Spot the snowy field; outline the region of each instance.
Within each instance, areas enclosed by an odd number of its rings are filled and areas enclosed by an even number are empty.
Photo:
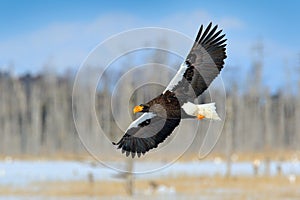
[[[10,160],[8,161],[0,161],[0,185],[5,185],[16,186],[25,185],[36,182],[55,181],[74,181],[87,180],[88,176],[93,175],[93,180],[98,181],[114,180],[118,181],[120,172],[106,167],[100,164],[95,165],[95,163],[87,161],[83,162],[69,161],[26,161]],[[151,173],[147,173],[135,174],[136,179],[152,179],[166,177],[164,178],[173,177],[174,178],[182,176],[224,176],[226,172],[226,163],[221,160],[217,160],[214,161],[177,162],[169,166]],[[270,175],[273,176],[277,175],[278,166],[281,168],[281,174],[284,176],[300,176],[300,162],[286,162],[270,161]],[[233,162],[231,172],[232,176],[250,176],[254,175],[253,162]],[[149,167],[161,166],[161,163],[155,162],[134,162],[134,169],[138,170]],[[258,175],[263,175],[265,168],[264,162],[258,166]]]
[[[151,173],[138,174],[134,174],[135,184],[135,190],[133,198],[128,196],[125,189],[125,181],[122,173],[91,161],[26,161],[7,159],[0,162],[0,200],[33,199],[60,199],[62,200],[77,199],[116,199],[198,199],[201,193],[201,199],[209,200],[224,199],[300,199],[299,181],[300,171],[300,162],[296,160],[288,162],[270,161],[270,178],[264,178],[265,166],[263,162],[256,163],[257,169],[257,179],[253,176],[255,172],[254,166],[252,162],[233,162],[231,170],[232,178],[228,179],[224,178],[226,171],[226,163],[220,159],[216,159],[212,161],[203,161],[177,162],[167,167]],[[134,168],[139,171],[144,168],[152,168],[161,166],[163,163],[155,162],[134,162]],[[111,165],[125,165],[125,163],[111,163]],[[277,176],[279,167],[281,176]],[[92,175],[93,183],[89,183]]]

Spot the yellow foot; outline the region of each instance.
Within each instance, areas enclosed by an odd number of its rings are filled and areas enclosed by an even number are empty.
[[[200,114],[198,116],[197,114],[197,119],[201,120],[205,118],[205,116]]]

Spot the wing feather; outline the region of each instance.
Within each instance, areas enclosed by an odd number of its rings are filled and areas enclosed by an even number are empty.
[[[145,113],[131,124],[123,136],[118,143],[112,143],[118,146],[117,148],[122,150],[123,153],[126,153],[126,156],[132,155],[133,158],[137,152],[138,157],[151,149],[155,148],[167,138],[180,123],[180,119],[175,119],[163,118],[151,113]],[[146,124],[145,122],[148,120]]]
[[[217,25],[212,28],[212,23],[210,23],[202,34],[203,28],[202,24],[198,33],[193,46],[185,61],[181,66],[177,73],[165,90],[164,93],[168,90],[174,92],[177,98],[181,99],[181,101],[192,101],[205,91],[211,83],[218,75],[222,69],[224,64],[224,60],[227,56],[226,55],[226,43],[225,34],[219,35],[222,33],[222,29],[217,31],[218,27]]]
[[[203,25],[201,25],[201,26],[196,37],[195,41],[198,41],[202,33],[203,27]]]
[[[201,35],[201,40],[200,38],[199,43],[204,40],[204,39],[208,33],[212,25],[212,23],[210,23],[207,27],[202,36]]]

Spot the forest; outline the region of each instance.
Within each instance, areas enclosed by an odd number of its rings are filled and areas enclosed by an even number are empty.
[[[75,76],[73,70],[68,70],[64,73],[57,73],[46,70],[37,74],[12,75],[13,73],[2,71],[0,75],[0,126],[1,130],[0,151],[1,155],[41,155],[64,154],[83,155],[87,154],[80,141],[74,124],[73,111],[80,108],[72,108],[72,94]],[[239,80],[249,84],[244,84],[224,78],[226,94],[226,118],[224,114],[225,123],[221,135],[214,152],[222,154],[243,153],[259,153],[300,151],[297,141],[300,141],[300,88],[298,84],[296,93],[280,89],[271,93],[271,89],[262,84],[261,72],[264,64],[258,61],[253,64],[247,80]],[[95,107],[100,125],[106,134],[101,136],[104,141],[108,138],[112,141],[119,139],[123,133],[117,124],[111,108],[112,95],[115,80],[110,73],[103,73],[102,79],[95,93]],[[163,91],[164,87],[153,84],[149,86],[147,90],[137,90],[131,95],[129,104],[131,108],[125,108],[131,110],[133,106],[142,103]],[[191,146],[186,153],[191,154],[197,154],[202,142],[207,124],[203,122]],[[95,124],[88,112],[82,119],[85,123],[86,137],[92,140],[97,133]],[[222,100],[220,88],[215,87],[198,99],[203,102],[209,102],[212,92],[217,104]],[[126,82],[121,87],[121,92],[116,99],[120,99],[130,88],[134,87],[137,76],[126,76]],[[150,80],[155,79],[159,81],[161,79],[170,80],[171,76],[164,75],[162,71],[159,75],[152,71],[147,71],[143,76]],[[185,137],[199,126],[197,123],[183,123],[181,127],[185,130]],[[155,52],[150,55],[150,60],[160,63],[169,64],[168,59],[160,59],[159,53]],[[101,145],[93,143],[94,148],[106,149],[105,144]],[[90,90],[83,85],[81,94],[85,95]],[[126,68],[120,66],[114,74],[122,73]],[[121,101],[114,104],[116,108],[126,106]],[[86,109],[84,100],[79,106]],[[225,75],[233,71],[228,70],[223,72]],[[124,123],[128,123],[132,119],[126,119]],[[231,67],[225,65],[225,70]],[[173,150],[176,151],[176,143]],[[177,65],[173,64],[175,69]]]

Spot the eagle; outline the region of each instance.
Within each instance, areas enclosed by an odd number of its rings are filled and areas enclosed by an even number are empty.
[[[212,23],[211,23],[204,29],[202,24],[192,47],[184,62],[180,66],[178,71],[164,91],[158,96],[148,102],[134,107],[133,112],[135,113],[142,112],[143,114],[129,125],[122,138],[117,142],[111,142],[127,156],[131,155],[133,159],[136,155],[139,157],[154,148],[155,148],[167,138],[180,123],[181,119],[192,118],[200,120],[204,119],[217,120],[221,120],[216,111],[215,103],[199,104],[195,104],[195,99],[204,92],[218,75],[224,66],[224,60],[226,57],[226,40],[222,30],[218,30],[218,24],[212,28]]]

